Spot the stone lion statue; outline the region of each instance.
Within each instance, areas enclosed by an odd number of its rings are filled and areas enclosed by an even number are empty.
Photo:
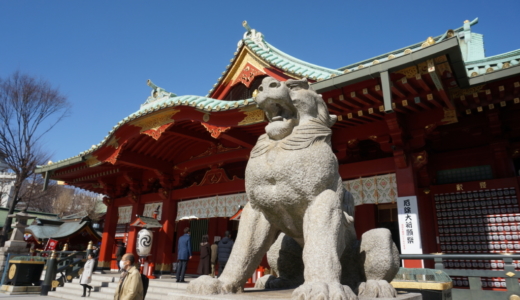
[[[363,234],[361,241],[357,240],[354,225],[354,199],[343,186],[338,171],[338,161],[331,148],[331,127],[337,118],[330,114],[321,96],[311,89],[306,79],[281,82],[267,76],[258,89],[257,104],[265,113],[269,121],[264,135],[260,136],[256,145],[253,149],[246,170],[246,190],[249,200],[242,213],[237,239],[229,260],[219,279],[203,276],[189,283],[188,292],[198,294],[220,294],[241,292],[247,280],[258,266],[264,254],[268,251],[268,262],[279,276],[264,276],[257,283],[257,287],[272,288],[295,288],[292,299],[357,299],[357,295],[371,297],[396,297],[397,293],[389,283],[393,279],[399,268],[399,254],[389,231],[385,229],[374,229]]]

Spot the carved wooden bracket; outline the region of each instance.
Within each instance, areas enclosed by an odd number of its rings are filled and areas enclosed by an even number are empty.
[[[128,195],[127,193],[127,198],[133,203],[137,203],[138,199],[137,193],[136,195],[133,191],[129,191]]]
[[[428,155],[426,151],[422,151],[417,153],[412,154],[412,159],[414,168],[419,169],[420,169],[428,163]]]
[[[230,129],[232,127],[221,127],[205,123],[200,123],[204,126],[211,135],[212,137],[216,139],[220,137],[220,135]]]
[[[141,181],[135,178],[130,174],[128,172],[124,172],[123,175],[123,177],[128,184],[129,189],[133,192],[139,194],[141,191]]]
[[[223,183],[232,181],[236,179],[236,176],[233,177],[233,179],[229,179],[224,169],[220,168],[215,167],[217,166],[212,166],[212,168],[205,173],[204,177],[200,183],[197,185],[200,186],[208,185],[212,184]]]
[[[232,85],[234,85],[239,82],[243,84],[248,88],[250,87],[256,76],[262,75],[266,75],[265,74],[249,63],[247,63],[239,74],[235,81],[234,81]]]
[[[162,188],[160,188],[158,192],[159,196],[164,200],[167,200],[169,198],[169,194],[170,194],[169,190]]]

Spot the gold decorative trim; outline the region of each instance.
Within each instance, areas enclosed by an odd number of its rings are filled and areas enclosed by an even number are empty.
[[[15,264],[12,264],[10,268],[9,269],[9,273],[8,275],[9,279],[13,279],[15,277],[16,271],[17,268]]]
[[[92,155],[88,155],[90,156],[87,156],[85,163],[88,167],[94,167],[100,165],[102,162],[97,159],[97,156]]]
[[[108,141],[106,145],[109,146],[111,146],[116,149],[120,146],[119,145],[118,140],[120,139],[114,136],[113,135],[109,141]]]
[[[242,121],[238,122],[238,126],[241,126],[253,124],[260,123],[265,121],[265,116],[264,111],[260,109],[255,109],[257,110],[250,111],[246,111],[242,112],[246,115],[245,117]]]
[[[412,289],[417,289],[438,290],[445,290],[453,288],[453,283],[451,282],[437,283],[439,282],[418,282],[412,281],[414,282],[402,281],[393,281],[389,283],[395,288]]]
[[[511,277],[515,276],[515,273],[511,272],[507,272],[505,275],[509,276],[507,277]]]
[[[171,118],[176,114],[180,112],[180,109],[171,110],[163,111],[150,115],[148,115],[142,118],[132,122],[129,124],[141,128],[140,133],[149,130],[156,130],[160,127],[167,124],[174,123],[174,119]]]
[[[51,284],[51,285],[53,289],[58,287],[60,282],[57,280],[53,280]]]
[[[485,84],[480,85],[476,86],[466,89],[455,88],[451,89],[451,92],[452,98],[458,98],[461,96],[474,95],[472,94],[477,93],[481,91],[485,86]]]
[[[401,74],[406,76],[406,78],[415,78],[416,74],[418,74],[418,71],[416,66],[412,66],[410,67],[396,71],[395,73]]]
[[[45,262],[43,261],[28,261],[14,260],[10,260],[9,263],[24,264],[45,264]]]

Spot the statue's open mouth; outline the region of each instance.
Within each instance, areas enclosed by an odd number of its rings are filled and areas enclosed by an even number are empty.
[[[262,106],[263,110],[266,112],[267,117],[270,122],[285,121],[289,119],[293,119],[297,117],[296,108],[292,104],[288,104],[282,100],[267,98]]]

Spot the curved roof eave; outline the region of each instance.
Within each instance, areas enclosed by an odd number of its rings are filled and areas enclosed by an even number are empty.
[[[46,165],[36,167],[36,173],[43,173],[57,167],[63,167],[84,161],[84,157],[102,147],[107,143],[108,143],[115,131],[124,125],[136,119],[169,107],[186,106],[209,112],[230,111],[254,104],[253,98],[240,100],[226,101],[201,96],[185,95],[184,96],[166,97],[144,105],[137,111],[133,113],[116,124],[108,134],[101,142],[87,150],[82,152],[78,155]]]

